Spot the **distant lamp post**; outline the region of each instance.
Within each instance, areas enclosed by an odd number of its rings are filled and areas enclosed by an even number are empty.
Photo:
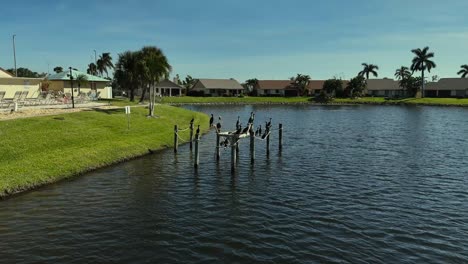
[[[13,40],[13,46],[14,60],[15,76],[16,77],[18,77],[17,71],[16,60],[15,42],[15,38],[16,34],[14,34],[12,38]]]
[[[70,71],[69,75],[71,84],[71,96],[72,104],[72,108],[74,108],[74,95],[73,86],[73,82],[72,67],[69,67],[69,71]]]

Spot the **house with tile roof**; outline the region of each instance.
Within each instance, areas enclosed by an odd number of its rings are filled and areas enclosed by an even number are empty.
[[[240,95],[244,91],[244,87],[236,80],[231,78],[232,79],[197,79],[191,91],[200,93],[206,96],[235,96]]]
[[[112,88],[109,80],[72,69],[73,85],[74,92],[77,96],[80,93],[89,94],[87,95],[94,94],[99,98],[108,99],[112,98]],[[70,78],[70,71],[66,69],[66,71],[51,75],[47,76],[45,80],[47,84],[47,90],[52,91],[60,91],[64,93],[71,93],[72,82]],[[79,75],[84,75],[87,80],[85,83],[78,84],[76,80]]]
[[[468,78],[442,78],[436,82],[428,82],[425,87],[425,97],[468,97]]]
[[[290,89],[292,90],[294,89],[291,80],[258,80],[256,85],[254,88],[255,91],[258,96],[284,96],[286,95],[286,91]]]
[[[368,96],[387,97],[402,97],[406,96],[406,93],[403,88],[400,87],[399,81],[387,78],[382,78],[384,79],[371,79],[367,80],[366,93]]]
[[[167,96],[180,96],[182,95],[182,91],[184,88],[174,82],[167,79],[164,80],[156,84],[155,89],[156,87],[156,95]]]

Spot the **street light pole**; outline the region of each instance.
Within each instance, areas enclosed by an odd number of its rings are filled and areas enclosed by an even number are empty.
[[[96,50],[94,50],[95,66],[96,64],[97,66],[97,61]]]
[[[72,68],[73,67],[69,67],[70,75],[71,88],[71,92],[72,98],[71,96],[72,102],[72,108],[74,108],[74,98],[73,83]]]
[[[18,77],[17,70],[16,62],[16,58],[15,43],[15,38],[16,34],[14,34],[13,37],[13,44],[14,60],[15,76]]]

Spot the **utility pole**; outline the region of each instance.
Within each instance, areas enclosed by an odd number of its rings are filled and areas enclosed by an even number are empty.
[[[16,62],[16,58],[15,43],[15,38],[16,34],[14,34],[13,37],[13,46],[14,60],[15,76],[18,77],[17,70]]]

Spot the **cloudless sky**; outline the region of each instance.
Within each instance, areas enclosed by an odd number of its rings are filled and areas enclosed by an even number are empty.
[[[377,64],[380,68],[378,77],[392,77],[396,69],[403,65],[409,66],[413,55],[409,50],[429,46],[434,53],[437,66],[428,76],[454,77],[462,64],[468,64],[468,0],[393,0],[389,1],[379,0],[282,0],[135,0],[115,1],[93,0],[70,1],[47,0],[7,1],[1,5],[0,28],[0,68],[13,68],[12,34],[16,34],[17,67],[26,67],[39,72],[51,72],[55,66],[74,67],[86,72],[87,65],[94,61],[94,53],[110,52],[115,64],[120,53],[126,50],[137,50],[146,45],[156,45],[164,51],[173,67],[173,76],[177,73],[182,77],[189,74],[196,78],[235,78],[241,82],[249,78],[266,79],[285,79],[300,73],[309,75],[314,79],[326,79],[335,76],[348,79],[355,76],[361,70],[363,62]]]

